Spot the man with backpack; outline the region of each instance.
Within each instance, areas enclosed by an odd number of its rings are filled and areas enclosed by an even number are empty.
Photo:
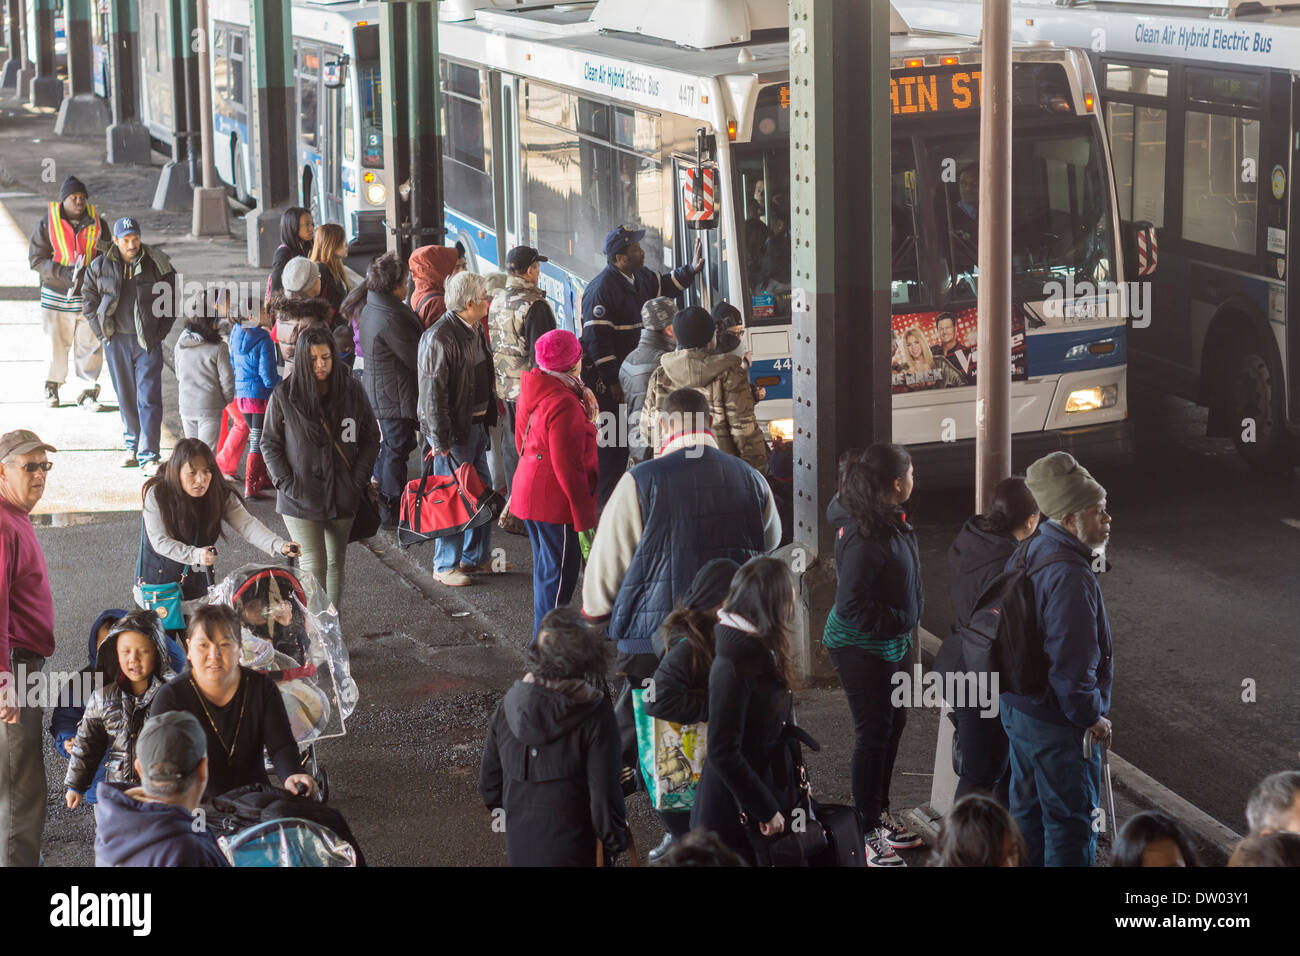
[[[1111,518],[1106,509],[1106,490],[1067,452],[1055,452],[1035,462],[1027,471],[1026,483],[1046,518],[1038,534],[1014,553],[1006,568],[1011,572],[1020,560],[1027,569],[1046,667],[1044,686],[1014,688],[1038,693],[1002,693],[1001,720],[1009,738],[1011,766],[1011,812],[1027,844],[1029,866],[1092,866],[1096,851],[1095,808],[1099,807],[1100,748],[1094,747],[1088,760],[1082,752],[1085,734],[1109,746],[1111,731],[1109,713],[1113,670],[1111,632],[1096,572],[1105,566],[1101,555],[1110,535]],[[1033,652],[1033,646],[1022,646],[1018,653]]]

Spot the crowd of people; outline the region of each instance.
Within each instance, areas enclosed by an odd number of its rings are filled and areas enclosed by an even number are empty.
[[[791,567],[773,555],[789,533],[775,460],[757,423],[738,309],[680,307],[704,259],[661,274],[645,267],[644,231],[620,224],[604,238],[607,265],[583,293],[581,336],[559,327],[538,282],[545,257],[527,245],[509,250],[505,275],[469,272],[463,248],[438,246],[376,257],[362,278],[345,267],[343,229],[288,209],[264,293],[172,309],[158,299],[182,302],[170,262],[127,216],[109,228],[71,176],[30,240],[51,356],[44,396],[57,407],[72,351],[81,407],[98,410],[98,375],[106,354],[122,420],[127,466],[145,472],[133,610],[106,609],[90,627],[88,671],[99,687],[83,707],[58,707],[48,728],[67,764],[66,805],[95,804],[101,864],[221,864],[210,835],[189,831],[188,817],[201,800],[268,779],[266,760],[287,790],[315,794],[274,681],[241,662],[241,621],[232,608],[207,602],[220,538],[230,530],[271,556],[297,558],[342,610],[347,549],[371,509],[384,529],[399,526],[414,450],[426,475],[474,474],[506,498],[498,527],[528,536],[532,557],[533,615],[527,673],[508,690],[490,722],[479,787],[488,810],[503,811],[511,865],[592,865],[629,849],[626,799],[643,789],[665,830],[650,861],[687,866],[771,862],[808,798],[800,745],[818,746],[795,722],[792,664],[797,592]],[[957,708],[962,781],[934,853],[938,865],[1093,865],[1102,745],[1109,744],[1113,663],[1109,621],[1098,580],[1111,527],[1105,489],[1071,455],[1057,451],[998,484],[990,510],[967,521],[950,550],[949,585],[956,622],[946,666],[961,670],[959,634],[992,582],[1018,564],[1026,569],[1051,678],[1040,694],[1002,694],[997,713]],[[879,444],[845,452],[826,519],[835,530],[836,598],[819,637],[843,688],[854,730],[849,779],[867,866],[898,867],[923,840],[891,805],[890,788],[907,713],[890,694],[897,675],[909,673],[925,599],[917,540],[906,510],[917,477],[904,447]],[[39,671],[53,651],[54,605],[44,558],[28,516],[43,495],[55,448],[22,428],[0,438],[0,671]],[[41,710],[0,700],[0,863],[35,865],[46,811]],[[1293,865],[1300,828],[1300,773],[1270,776],[1250,802],[1251,833],[1234,858],[1243,865]],[[1192,841],[1172,817],[1150,812],[1132,817],[1114,843],[1114,865],[1197,865]],[[432,579],[461,588],[492,573],[490,523],[434,539]],[[185,323],[174,350],[183,438],[161,459],[162,345],[177,318]],[[284,534],[267,527],[244,504],[273,490]]]

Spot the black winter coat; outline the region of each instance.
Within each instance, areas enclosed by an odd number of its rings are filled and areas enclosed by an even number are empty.
[[[948,556],[950,597],[954,620],[954,629],[967,625],[976,602],[987,585],[1002,572],[1019,543],[1011,533],[999,533],[988,530],[985,518],[979,514],[967,520],[950,548]]]
[[[472,423],[474,379],[473,342],[475,336],[481,337],[490,365],[491,396],[483,424],[489,428],[497,423],[497,404],[495,392],[495,367],[492,363],[492,352],[481,323],[475,323],[472,329],[454,313],[449,311],[423,333],[418,346],[418,417],[421,431],[434,448],[448,449],[467,442]],[[362,352],[369,364],[370,356],[363,344]]]
[[[358,320],[361,352],[365,357],[363,384],[376,418],[383,420],[417,418],[419,387],[417,356],[423,329],[418,316],[411,308],[387,293],[369,291]]]
[[[344,394],[330,405],[329,433],[321,421],[311,420],[290,396],[288,380],[277,385],[268,403],[261,443],[262,457],[278,493],[277,513],[312,521],[325,521],[355,516],[363,490],[368,487],[371,471],[379,451],[378,423],[361,386],[349,373],[335,379],[343,384]],[[346,466],[335,445],[336,440],[347,456]]]
[[[835,546],[837,584],[834,608],[836,616],[844,623],[870,633],[877,638],[889,638],[909,633],[919,622],[924,604],[924,594],[915,532],[900,509],[887,533],[868,538],[861,532],[859,524],[840,503],[837,494],[827,509],[828,520],[837,527]]]
[[[142,244],[140,255],[145,259],[136,282],[136,297],[143,327],[146,349],[151,350],[165,339],[175,321],[179,291],[176,287],[176,274],[167,256],[153,247]],[[135,335],[134,324],[119,329],[116,314],[123,282],[124,263],[119,250],[115,246],[93,260],[86,272],[82,285],[83,302],[82,311],[95,335],[103,342],[118,332]]]
[[[708,721],[710,667],[702,663],[692,645],[677,632],[665,636],[666,650],[653,677],[653,699],[647,694],[645,701],[645,710],[650,716],[671,722],[684,724]]]
[[[516,682],[500,703],[489,726],[480,772],[480,793],[489,811],[504,807],[507,855],[510,866],[594,866],[598,839],[614,853],[627,846],[627,826],[619,773],[621,763],[619,731],[609,697],[589,684],[576,680],[538,684],[527,679]]]
[[[752,828],[771,819],[779,810],[788,817],[793,804],[778,781],[786,775],[785,762],[788,752],[784,728],[790,713],[790,694],[770,654],[753,636],[721,623],[715,629],[716,653],[708,681],[709,712],[708,751],[692,812],[691,825],[715,831],[729,847],[752,861],[752,849],[739,818],[743,809]]]

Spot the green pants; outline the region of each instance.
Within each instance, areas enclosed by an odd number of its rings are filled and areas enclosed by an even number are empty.
[[[316,521],[287,516],[282,516],[291,538],[301,546],[300,567],[314,576],[319,584],[323,584],[335,608],[341,608],[341,597],[343,590],[346,552],[350,530],[354,519],[350,517],[328,521]]]

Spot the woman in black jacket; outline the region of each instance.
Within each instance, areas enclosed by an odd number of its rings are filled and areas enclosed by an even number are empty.
[[[261,445],[265,465],[278,493],[276,509],[302,551],[302,567],[324,583],[334,607],[341,607],[346,546],[362,494],[369,494],[369,476],[378,453],[379,433],[377,422],[362,388],[339,360],[334,338],[326,328],[312,325],[298,339],[299,354],[291,376],[276,386],[268,403]]]
[[[730,559],[718,558],[706,563],[697,573],[690,588],[654,636],[653,643],[660,662],[645,698],[645,711],[649,716],[677,724],[695,724],[708,722],[708,688],[710,671],[715,654],[714,631],[717,618],[739,565]],[[659,812],[666,831],[663,842],[649,853],[649,862],[654,862],[668,850],[673,840],[690,830],[689,810]]]
[[[416,444],[418,393],[417,355],[423,328],[417,314],[404,302],[409,281],[401,259],[393,252],[376,259],[369,267],[364,284],[357,287],[343,301],[341,311],[346,321],[357,318],[362,353],[365,357],[362,383],[381,430],[381,443],[376,471],[379,484],[378,499],[382,525],[395,528],[399,518],[401,497],[407,482],[407,461]]]
[[[913,629],[917,626],[924,602],[916,536],[902,508],[914,489],[911,458],[902,446],[880,444],[844,453],[840,461],[839,491],[828,507],[828,520],[837,527],[834,551],[838,576],[835,603],[828,617],[822,639],[846,693],[856,732],[851,768],[853,797],[866,829],[866,865],[893,868],[907,865],[893,850],[921,846],[922,839],[889,812],[889,785],[907,712],[891,703],[893,675],[909,672]]]
[[[774,558],[762,556],[750,559],[736,573],[715,627],[715,655],[710,671],[708,749],[691,816],[692,828],[711,830],[751,864],[756,862],[753,841],[757,834],[770,838],[785,831],[785,815],[793,809],[794,796],[782,782],[788,777],[784,763],[788,750],[785,729],[792,713],[790,686],[791,673],[789,644],[794,622],[794,578],[785,564]]]
[[[298,257],[308,258],[312,249],[314,234],[314,223],[309,211],[301,207],[290,207],[282,215],[280,226],[280,244],[273,255],[272,265],[265,297],[268,302],[274,292],[283,292],[282,275],[285,266],[292,259]]]
[[[480,770],[480,793],[496,824],[499,820],[505,831],[509,866],[594,866],[598,842],[610,854],[622,852],[629,840],[619,773],[621,766],[619,730],[604,682],[609,660],[609,642],[587,625],[572,607],[548,611],[528,652],[529,672],[508,691],[490,722]]]
[[[968,625],[976,602],[989,583],[1002,572],[1017,546],[1036,532],[1039,520],[1039,508],[1023,477],[1013,475],[997,483],[988,513],[968,519],[952,545],[948,554],[950,599],[954,618],[953,630],[936,660],[935,671],[955,672],[964,671],[958,631]],[[997,713],[982,717],[980,705],[954,707],[960,755],[960,773],[956,799],[975,791],[992,795],[1002,806],[1009,807],[1010,778],[1008,740]]]

